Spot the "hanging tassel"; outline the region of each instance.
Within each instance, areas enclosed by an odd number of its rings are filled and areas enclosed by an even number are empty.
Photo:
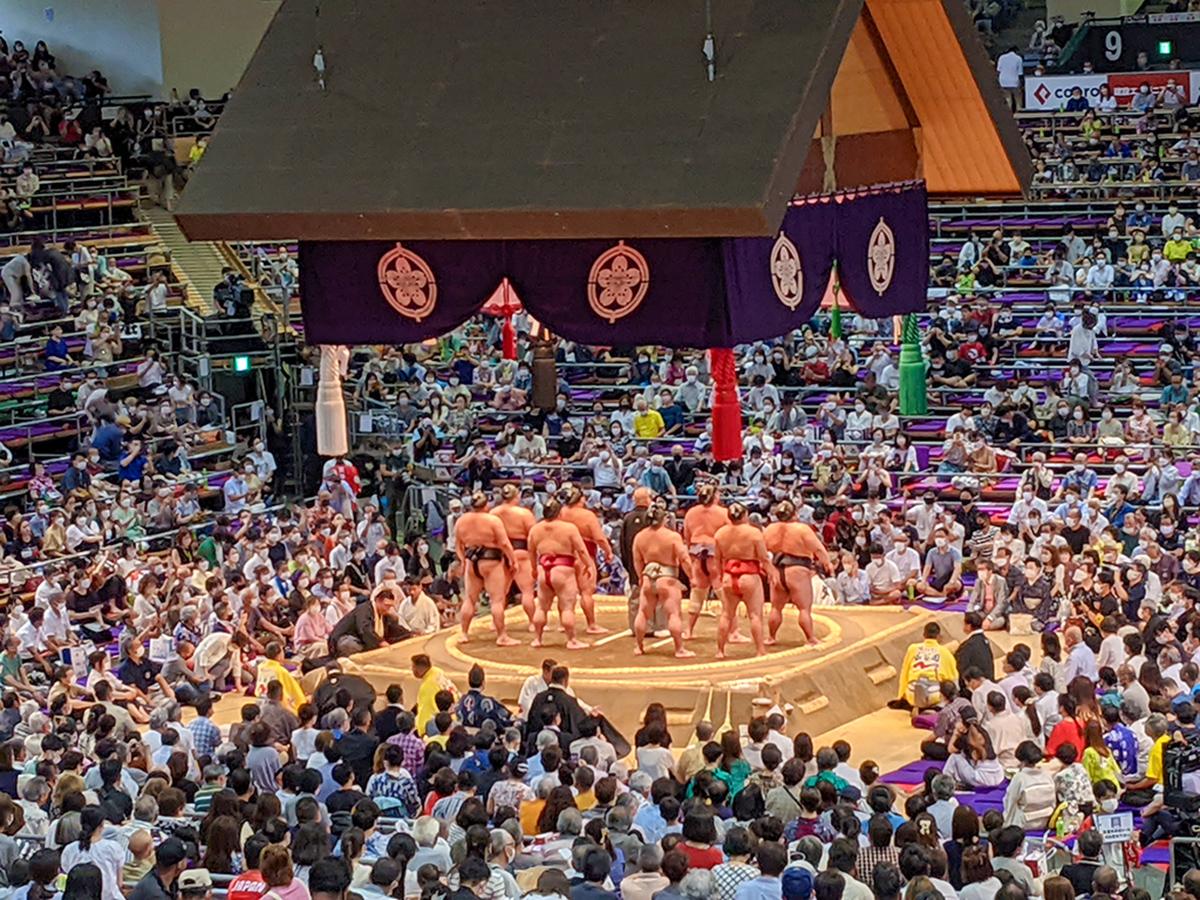
[[[323,345],[320,349],[321,355],[320,370],[315,411],[318,453],[323,456],[344,456],[348,451],[347,418],[342,383],[349,362],[349,348],[339,345]]]
[[[502,328],[502,335],[503,357],[507,360],[517,360],[516,336],[512,322],[512,316],[508,314],[505,318]]]
[[[714,458],[719,461],[739,460],[743,455],[742,430],[742,416],[737,387],[737,377],[733,351],[729,348],[711,348],[709,352],[710,369],[714,385],[712,409],[712,433]]]

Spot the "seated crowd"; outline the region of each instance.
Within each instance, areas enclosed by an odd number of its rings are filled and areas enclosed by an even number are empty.
[[[351,454],[319,465],[316,498],[297,502],[280,491],[278,422],[220,473],[196,472],[196,460],[225,437],[222,399],[187,379],[132,327],[167,304],[171,289],[162,274],[138,276],[81,240],[56,245],[37,231],[38,160],[71,148],[73,100],[103,99],[103,77],[61,78],[44,43],[32,53],[0,42],[0,75],[25,112],[0,123],[16,166],[10,227],[29,232],[29,246],[6,261],[0,327],[38,346],[30,427],[70,419],[8,484],[0,534],[4,645],[0,658],[0,875],[16,900],[175,900],[339,900],[380,897],[793,900],[1149,899],[1124,862],[1189,826],[1164,789],[1167,747],[1195,737],[1200,683],[1200,405],[1194,383],[1200,320],[1186,314],[1200,243],[1191,193],[1096,200],[1086,213],[1037,218],[995,207],[935,211],[930,312],[920,317],[931,411],[899,415],[899,361],[891,323],[827,310],[795,333],[739,350],[745,459],[716,461],[706,422],[712,386],[704,354],[653,347],[596,349],[558,341],[553,407],[536,406],[531,322],[517,315],[517,359],[502,358],[499,323],[480,319],[421,347],[357,349],[349,403],[373,423]],[[650,703],[631,744],[571,689],[569,669],[548,658],[511,705],[488,693],[482,668],[455,685],[424,654],[411,657],[415,696],[391,684],[382,699],[335,660],[455,622],[463,582],[452,536],[464,493],[513,485],[535,515],[565,484],[579,485],[616,547],[637,487],[650,488],[680,514],[706,482],[746,504],[759,524],[785,499],[817,530],[834,558],[821,603],[929,605],[962,612],[967,638],[951,651],[933,625],[905,660],[895,702],[916,724],[911,778],[891,777],[843,740],[815,744],[799,713],[780,707],[724,733],[702,720],[680,748],[660,704]],[[208,128],[214,116],[199,95],[134,116],[126,106],[83,150],[127,167],[144,157],[174,181],[167,125],[174,116]],[[1125,144],[1083,113],[1080,132],[1112,171],[1160,184],[1175,154],[1189,182],[1190,131],[1166,147],[1149,124]],[[260,276],[292,296],[298,275],[288,244],[246,249]],[[1028,864],[1047,829],[1072,840],[1073,860],[1054,873]],[[1122,808],[1135,812],[1137,842],[1105,844],[1096,817]],[[628,559],[601,556],[600,592],[626,591]],[[1016,3],[971,3],[980,24],[1013,13]],[[1174,885],[1174,900],[1200,900],[1200,871]],[[1145,108],[1144,121],[1174,129],[1189,120]]]

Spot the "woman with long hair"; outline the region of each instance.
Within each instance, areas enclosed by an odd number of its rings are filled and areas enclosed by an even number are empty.
[[[997,758],[990,736],[980,725],[975,710],[969,707],[963,710],[963,718],[958,724],[949,742],[951,750],[944,769],[944,773],[954,778],[956,783],[971,788],[999,786],[1004,780],[1004,770]]]
[[[307,885],[309,871],[315,862],[329,856],[329,838],[324,826],[318,822],[307,822],[297,828],[291,846],[295,877]]]
[[[726,783],[729,789],[729,797],[733,798],[742,790],[752,770],[750,765],[743,755],[739,735],[734,731],[725,731],[721,738],[722,755],[714,774],[717,779]]]
[[[970,805],[961,804],[953,810],[951,825],[951,839],[942,845],[947,857],[947,879],[957,890],[962,888],[961,864],[962,856],[967,849],[977,846],[981,843],[981,824],[978,814]]]
[[[1087,722],[1084,732],[1084,749],[1081,762],[1094,786],[1102,781],[1109,781],[1119,786],[1123,784],[1123,774],[1120,766],[1111,750],[1104,741],[1104,731],[1099,721],[1093,720]]]
[[[66,883],[60,900],[101,900],[107,896],[104,892],[103,876],[100,868],[91,862],[75,864],[71,867],[62,866],[67,872]]]
[[[214,820],[209,830],[204,854],[201,861],[203,867],[214,873],[233,875],[240,874],[244,868],[240,838],[240,825],[237,819],[228,815],[221,815]]]
[[[1081,755],[1084,748],[1083,736],[1086,723],[1079,715],[1076,701],[1070,694],[1064,693],[1059,695],[1059,706],[1060,720],[1051,732],[1046,742],[1045,754],[1047,759],[1053,758],[1059,746],[1065,743],[1071,743]]]
[[[102,837],[107,815],[100,806],[87,806],[80,814],[80,838],[63,849],[61,856],[61,864],[64,871],[73,874],[73,870],[85,862],[98,866],[102,876],[101,900],[124,900],[123,885],[123,868],[125,860],[125,849],[115,841]],[[70,892],[70,879],[65,894]]]
[[[963,886],[957,891],[961,900],[994,900],[996,893],[1001,887],[1001,883],[995,875],[987,849],[982,846],[974,846],[964,851],[961,863],[961,871]]]
[[[1039,672],[1044,672],[1050,675],[1054,679],[1056,691],[1061,692],[1066,689],[1065,674],[1065,666],[1062,650],[1061,641],[1058,635],[1052,632],[1043,632],[1041,638],[1042,660],[1039,666]]]
[[[235,791],[231,788],[225,787],[212,796],[210,808],[201,822],[199,828],[201,843],[207,842],[210,830],[216,819],[223,816],[232,818],[236,821],[241,822],[241,803]]]
[[[578,808],[573,793],[569,787],[559,785],[552,790],[547,798],[546,803],[537,821],[537,834],[557,833],[557,825],[559,814],[566,809]]]
[[[644,714],[642,724],[635,734],[635,747],[641,747],[649,743],[648,736],[651,725],[660,724],[665,732],[665,741],[658,741],[659,745],[667,748],[671,747],[671,739],[667,724],[666,707],[660,702],[651,702],[647,707]]]

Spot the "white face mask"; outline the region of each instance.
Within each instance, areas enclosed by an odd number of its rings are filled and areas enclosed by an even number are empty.
[[[944,549],[947,544],[947,539],[943,538],[936,538],[935,541],[935,545],[940,549]]]
[[[1100,804],[1101,809],[1106,813],[1111,813],[1116,811],[1118,807],[1118,798],[1107,798],[1102,800]]]

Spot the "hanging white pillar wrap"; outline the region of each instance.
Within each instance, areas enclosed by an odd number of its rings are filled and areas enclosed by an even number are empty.
[[[342,345],[322,345],[321,350],[321,360],[316,405],[316,417],[318,452],[321,456],[342,456],[348,452],[347,418],[342,387],[343,378],[348,374],[349,348]]]

